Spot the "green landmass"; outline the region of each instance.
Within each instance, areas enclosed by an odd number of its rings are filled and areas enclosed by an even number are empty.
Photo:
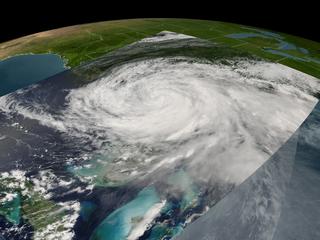
[[[109,52],[146,37],[157,33],[164,30],[191,35],[220,44],[244,50],[259,57],[265,58],[292,67],[316,77],[320,78],[320,43],[282,33],[283,40],[295,45],[300,48],[308,49],[308,54],[302,53],[297,50],[285,50],[282,52],[308,59],[316,59],[316,61],[301,61],[278,55],[267,52],[264,48],[277,49],[278,45],[277,41],[271,38],[252,37],[243,39],[236,39],[226,36],[230,34],[248,32],[254,32],[254,29],[249,29],[237,24],[202,20],[180,19],[134,19],[132,20],[124,20],[103,22],[73,26],[39,33],[17,39],[0,44],[0,60],[17,54],[36,53],[46,53],[50,52],[58,54],[63,57],[69,67],[74,67],[103,55]]]
[[[48,226],[53,224],[58,232],[65,230],[64,225],[63,218],[68,215],[68,211],[63,206],[45,198],[41,193],[34,189],[34,184],[30,180],[24,177],[22,178],[17,178],[11,175],[6,176],[4,175],[0,175],[0,215],[6,218],[7,221],[15,225],[19,225],[22,219],[33,226],[35,232],[43,232]],[[8,200],[3,199],[7,192],[15,195],[13,198]]]

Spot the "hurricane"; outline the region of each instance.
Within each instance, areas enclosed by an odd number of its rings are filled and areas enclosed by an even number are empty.
[[[57,129],[68,134],[83,139],[82,143],[96,146],[104,155],[113,156],[108,161],[109,173],[118,180],[125,180],[145,176],[162,169],[171,169],[178,164],[184,164],[192,176],[202,181],[226,181],[238,184],[251,174],[286,141],[308,115],[317,101],[312,94],[320,89],[319,85],[314,78],[279,64],[257,61],[232,61],[227,64],[215,63],[199,59],[183,57],[162,58],[164,57],[129,62],[113,68],[109,73],[93,82],[72,90],[66,96],[66,107],[54,116],[45,111],[46,106],[35,106],[26,108],[15,103],[10,108],[20,112],[31,118],[37,119],[43,124]],[[106,143],[112,143],[112,148]]]
[[[312,111],[318,101],[320,85],[316,78],[278,63],[268,61],[242,51],[183,34],[165,31],[127,45],[87,63],[1,97],[0,102],[0,163],[1,176],[0,187],[5,196],[3,202],[14,203],[16,213],[22,209],[25,218],[5,213],[9,223],[22,225],[6,228],[6,235],[28,236],[32,233],[35,239],[55,239],[63,237],[94,240],[105,239],[113,240],[126,239],[170,239],[180,234],[184,228],[212,209],[265,166],[278,150],[299,131],[299,127]],[[269,206],[273,206],[264,198],[253,197],[254,206]],[[312,124],[304,141],[311,141],[314,128]],[[41,224],[48,213],[54,217],[48,222]],[[30,207],[37,208],[35,212],[29,211]],[[261,197],[260,187],[255,189]]]

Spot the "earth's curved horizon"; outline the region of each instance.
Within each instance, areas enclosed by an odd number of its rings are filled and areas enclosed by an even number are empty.
[[[318,170],[319,142],[320,52],[320,44],[294,36],[231,23],[186,19],[132,19],[79,25],[42,32],[0,44],[0,79],[3,83],[0,99],[0,239],[89,239],[94,240],[151,239],[280,239],[298,238],[315,239],[320,236],[317,203],[320,193],[315,187],[320,181]]]

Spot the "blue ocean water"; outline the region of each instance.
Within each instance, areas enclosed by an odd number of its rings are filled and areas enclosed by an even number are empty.
[[[96,210],[97,206],[93,202],[87,201],[83,201],[82,203],[81,201],[80,215],[82,219],[86,222],[89,221],[90,217],[95,210]]]
[[[0,62],[0,96],[7,94],[16,90],[45,79],[65,70],[66,68],[63,59],[59,55],[53,54],[28,54],[26,55],[21,55],[8,58]]]
[[[185,171],[181,170],[176,173],[177,174],[171,175],[168,179],[168,184],[175,186],[178,189],[184,192],[182,200],[180,204],[182,206],[180,206],[182,210],[185,210],[191,206],[191,205],[196,203],[198,194],[198,190],[196,186],[193,184],[193,180],[191,178]]]

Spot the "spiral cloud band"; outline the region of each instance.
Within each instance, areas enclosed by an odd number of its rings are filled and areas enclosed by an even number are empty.
[[[86,239],[130,239],[146,239],[152,227],[163,228],[167,238],[172,237],[224,198],[228,193],[252,174],[278,150],[302,124],[318,101],[320,86],[318,79],[277,63],[268,62],[232,48],[228,48],[186,35],[164,31],[154,37],[149,37],[108,54],[96,60],[0,98],[0,170],[8,172],[14,169],[24,169],[17,175],[33,180],[35,192],[42,192],[47,199],[59,195],[52,201],[65,202],[61,206],[70,208],[72,214],[63,222],[72,222],[66,231],[79,224],[76,234]],[[81,228],[88,225],[87,219],[83,217],[83,207],[93,210],[94,221],[100,225]],[[52,181],[44,187],[42,183],[48,180]],[[254,204],[259,204],[254,197]]]
[[[124,142],[135,143],[143,143],[153,146],[161,146],[165,156],[159,156],[159,166],[172,167],[167,165],[188,157],[192,153],[194,158],[191,162],[192,167],[201,171],[205,171],[205,175],[196,173],[195,176],[218,177],[221,173],[223,178],[238,182],[242,181],[283,144],[309,114],[317,100],[307,93],[319,89],[319,85],[314,78],[308,76],[278,64],[259,62],[240,62],[234,65],[211,64],[207,62],[193,62],[189,59],[173,59],[159,58],[126,64],[113,70],[111,74],[82,88],[71,91],[68,97],[68,107],[64,113],[65,128],[76,134],[84,134],[93,132],[98,132],[103,140],[106,134],[113,134],[121,138]],[[152,170],[155,165],[141,160],[141,167],[149,164]],[[178,146],[171,150],[169,146]],[[137,171],[136,165],[132,171]]]
[[[256,61],[243,60],[226,64],[216,63],[183,57],[157,58],[130,62],[116,67],[106,76],[84,86],[70,91],[66,98],[66,108],[59,115],[51,115],[45,111],[45,106],[40,109],[21,108],[15,104],[14,109],[30,118],[38,119],[41,123],[78,137],[87,139],[90,143],[101,147],[107,139],[112,141],[118,148],[115,159],[109,163],[110,174],[117,179],[142,176],[163,168],[171,168],[182,161],[187,162],[187,168],[195,178],[202,177],[208,182],[211,178],[239,183],[251,174],[286,141],[308,115],[316,103],[316,98],[311,95],[320,89],[316,79],[279,64]],[[135,158],[134,164],[128,161]],[[147,147],[136,147],[142,145]]]

